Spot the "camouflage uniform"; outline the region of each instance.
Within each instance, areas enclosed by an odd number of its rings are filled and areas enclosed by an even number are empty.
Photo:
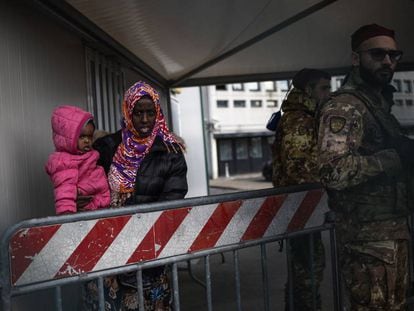
[[[403,172],[399,156],[390,142],[401,135],[398,121],[391,115],[389,97],[374,91],[364,84],[359,75],[358,70],[354,69],[349,76],[346,84],[321,108],[318,141],[321,181],[328,189],[330,208],[335,211],[340,263],[345,293],[351,310],[405,310],[405,299],[407,288],[408,268],[407,264],[409,232],[406,217],[410,213],[406,186],[407,178]]]
[[[317,104],[303,92],[294,88],[283,103],[282,107],[283,115],[278,125],[272,151],[273,155],[273,183],[275,187],[318,182],[317,147],[317,140],[314,116]],[[310,259],[310,237],[306,236],[290,239],[290,249],[292,261],[292,273],[294,310],[298,311],[305,310],[313,310],[313,286],[316,294],[315,306],[318,311],[321,307],[321,303],[319,289],[325,266],[324,248],[321,239],[320,233],[312,235],[314,239],[313,250],[314,257]],[[285,295],[286,306],[288,306],[288,291],[286,288]]]

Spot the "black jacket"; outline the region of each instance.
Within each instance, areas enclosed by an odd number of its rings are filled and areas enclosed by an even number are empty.
[[[127,205],[158,201],[182,199],[188,191],[187,178],[186,179],[187,167],[184,156],[177,145],[173,148],[178,152],[174,152],[172,147],[169,152],[161,139],[157,136],[149,152],[142,162],[137,174],[135,186],[135,193],[132,199],[127,201]],[[108,135],[97,140],[93,146],[100,154],[100,158],[98,164],[104,167],[106,173],[108,173],[114,155],[122,139],[121,130],[115,133]]]

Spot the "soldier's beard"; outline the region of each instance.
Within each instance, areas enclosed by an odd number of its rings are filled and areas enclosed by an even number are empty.
[[[365,67],[361,64],[360,65],[359,69],[361,78],[367,83],[375,87],[379,87],[382,88],[389,84],[391,82],[394,72],[392,69],[387,66],[383,66],[377,70],[373,71]]]

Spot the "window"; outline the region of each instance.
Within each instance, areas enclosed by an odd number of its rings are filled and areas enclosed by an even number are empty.
[[[403,105],[403,100],[399,99],[396,99],[395,102],[396,105],[401,106]]]
[[[402,91],[401,80],[395,79],[393,81],[395,87],[397,91],[397,92],[401,92]]]
[[[276,100],[266,100],[267,104],[267,107],[278,107],[278,101]]]
[[[232,84],[232,87],[233,91],[243,91],[244,89],[244,85],[241,83],[235,83],[237,84]]]
[[[233,106],[237,108],[246,107],[246,103],[245,100],[234,100],[233,104],[235,105]]]
[[[411,80],[405,80],[403,81],[404,85],[404,92],[407,93],[412,93],[412,85]]]
[[[266,140],[266,141],[268,145],[272,145],[274,142],[274,136],[268,136]]]
[[[239,160],[244,160],[248,159],[248,140],[246,139],[237,139],[236,142],[236,159]]]
[[[269,92],[277,91],[276,82],[274,81],[265,81],[267,82],[263,82],[265,90]]]
[[[122,99],[125,88],[124,74],[121,70],[120,64],[97,51],[90,48],[86,48],[87,89],[88,109],[94,116],[95,125],[97,129],[112,132],[118,130],[120,126],[119,121],[121,118],[121,107]]]
[[[226,100],[217,100],[217,107],[220,108],[227,108],[228,106],[228,101]]]
[[[247,89],[250,91],[260,91],[260,86],[259,82],[248,82],[250,83],[246,83]]]
[[[252,108],[255,108],[262,107],[262,101],[260,100],[251,100],[250,103]]]
[[[345,78],[337,78],[335,82],[336,82],[336,89],[338,89],[343,85],[344,79]]]
[[[262,146],[261,141],[262,143],[261,137],[253,137],[255,138],[251,138],[251,142],[250,155],[251,158],[256,158],[254,159],[262,158]]]
[[[411,99],[407,99],[405,102],[407,106],[413,106],[413,100]]]
[[[281,91],[285,92],[289,90],[289,84],[287,80],[283,80],[281,81],[277,81],[278,87]]]
[[[219,153],[220,161],[229,161],[233,159],[232,152],[232,141],[230,140],[220,140],[219,143]]]
[[[216,85],[216,90],[227,90],[227,86],[225,85]]]

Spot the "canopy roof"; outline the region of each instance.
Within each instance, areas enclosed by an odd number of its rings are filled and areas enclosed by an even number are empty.
[[[414,0],[408,0],[256,0],[150,0],[146,1],[128,0],[67,0],[60,5],[58,1],[40,0],[42,4],[47,6],[91,38],[105,40],[150,79],[166,86],[191,85],[286,78],[303,67],[323,68],[335,73],[342,73],[350,65],[350,34],[363,24],[377,23],[396,30],[398,44],[405,54],[399,69],[414,69]]]

